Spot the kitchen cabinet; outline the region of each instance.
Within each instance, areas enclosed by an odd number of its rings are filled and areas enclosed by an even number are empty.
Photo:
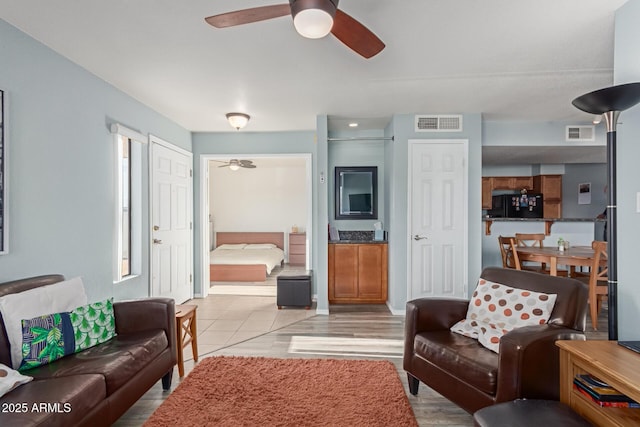
[[[522,189],[533,190],[534,186],[533,176],[518,176],[514,177],[482,177],[482,209],[492,209],[492,194],[494,190],[511,190],[516,193],[519,193]]]
[[[328,250],[328,279],[329,303],[385,303],[387,299],[388,277],[388,243],[330,243]]]
[[[538,175],[533,177],[534,187],[534,191],[537,192],[542,193],[543,197],[544,215],[545,218],[562,218],[562,175]]]
[[[492,209],[492,177],[482,177],[482,209]]]
[[[515,189],[518,190],[526,189],[530,191],[533,190],[533,177],[529,176],[526,176],[522,177],[513,177],[513,184]]]
[[[510,190],[514,189],[514,178],[512,177],[492,177],[492,186],[493,190]]]

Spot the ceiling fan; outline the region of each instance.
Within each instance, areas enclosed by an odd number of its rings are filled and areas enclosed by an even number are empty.
[[[338,9],[338,0],[289,0],[289,4],[281,4],[250,8],[216,15],[205,18],[206,22],[217,28],[229,27],[266,20],[288,15],[293,17],[294,25],[299,34],[308,38],[320,38],[325,36],[330,32],[348,47],[365,58],[371,58],[384,49],[385,45],[375,34],[354,18]]]
[[[252,160],[245,160],[231,159],[231,160],[227,162],[217,160],[213,160],[220,163],[224,163],[225,164],[218,166],[221,167],[228,167],[232,170],[237,170],[241,168],[256,168],[256,165],[254,165]]]

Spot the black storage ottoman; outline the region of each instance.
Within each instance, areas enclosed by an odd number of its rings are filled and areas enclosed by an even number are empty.
[[[585,427],[593,425],[581,417],[566,405],[558,401],[531,399],[518,399],[516,400],[497,404],[483,408],[475,412],[473,416],[474,426],[479,427],[514,427],[512,426],[525,427],[529,426],[536,427],[550,427],[554,426],[571,427]]]
[[[312,270],[292,270],[290,271],[284,271],[277,276],[277,306],[279,310],[284,306],[295,306],[304,307],[309,310],[312,304]]]

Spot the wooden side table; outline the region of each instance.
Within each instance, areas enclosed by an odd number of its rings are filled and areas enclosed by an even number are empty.
[[[560,340],[555,343],[560,349],[560,400],[569,406],[576,412],[597,426],[617,426],[622,427],[640,425],[640,409],[634,408],[601,407],[591,401],[579,392],[573,389],[573,380],[576,375],[587,373],[595,376],[636,401],[640,401],[640,355],[620,346],[614,341],[590,340],[586,341],[572,340]]]
[[[175,307],[177,342],[177,362],[180,379],[184,376],[184,361],[183,350],[190,342],[191,344],[194,361],[198,362],[197,338],[196,315],[197,305],[176,305]]]

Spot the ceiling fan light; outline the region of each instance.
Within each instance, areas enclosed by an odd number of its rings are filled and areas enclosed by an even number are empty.
[[[333,18],[327,11],[320,9],[310,8],[298,12],[294,17],[294,25],[298,33],[304,37],[312,39],[316,39],[324,37],[329,34],[333,26]]]
[[[247,114],[234,112],[235,113],[226,113],[226,117],[232,127],[236,128],[238,130],[245,127],[251,117]]]
[[[237,164],[233,163],[229,165],[229,169],[233,171],[236,171],[240,169],[240,166]]]

